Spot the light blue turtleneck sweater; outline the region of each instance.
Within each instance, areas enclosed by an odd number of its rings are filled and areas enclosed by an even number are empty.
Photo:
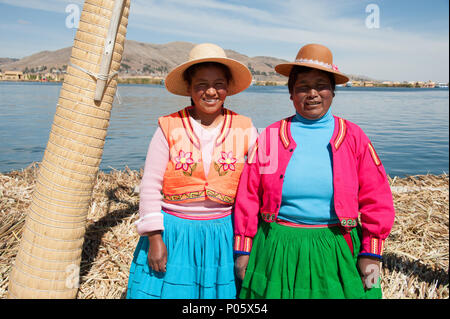
[[[297,145],[293,153],[286,170],[282,193],[282,200],[278,218],[291,222],[303,224],[331,224],[339,222],[334,209],[333,184],[332,157],[330,142],[334,129],[334,119],[330,108],[324,116],[316,120],[310,120],[303,117],[297,112],[291,123],[291,134]]]

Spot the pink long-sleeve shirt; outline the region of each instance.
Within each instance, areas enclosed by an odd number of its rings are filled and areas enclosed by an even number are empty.
[[[161,190],[162,192],[163,179],[169,159],[169,148],[168,143],[160,127],[158,127],[154,134],[149,146],[144,167],[144,172],[139,189],[140,194],[139,213],[139,218],[136,222],[137,232],[141,236],[153,231],[164,230],[162,209],[190,215],[212,216],[231,211],[231,205],[221,204],[206,198],[204,201],[191,203],[177,204],[166,203],[162,199]],[[204,165],[205,176],[208,176],[213,151],[214,143],[220,131],[221,123],[212,129],[207,129],[203,127],[191,117],[188,117],[196,134],[200,139],[202,158]],[[253,132],[250,141],[250,149],[255,142],[258,134],[256,128],[252,127]]]

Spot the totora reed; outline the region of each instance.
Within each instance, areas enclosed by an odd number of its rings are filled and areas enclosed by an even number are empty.
[[[22,225],[20,235],[13,229],[12,234],[21,238],[14,263],[9,273],[8,298],[48,298],[69,299],[77,296],[79,285],[79,274],[83,274],[80,264],[82,260],[82,255],[90,202],[97,177],[110,118],[112,106],[117,87],[116,75],[121,63],[127,29],[130,0],[85,0],[72,48],[70,62],[61,89],[46,149],[36,177],[36,182],[28,205],[21,208],[26,215],[24,220],[13,224],[15,229]],[[2,220],[1,230],[8,230],[9,221],[5,225]],[[2,200],[10,198],[3,193]],[[23,194],[22,200],[27,199],[27,194]]]
[[[449,241],[449,182],[447,173],[440,175],[422,175],[390,178],[390,183],[394,198],[396,217],[393,229],[386,242],[382,272],[382,286],[384,299],[440,299],[449,297],[448,275]],[[139,186],[143,171],[135,171],[127,168],[123,171],[113,170],[109,173],[99,171],[89,204],[85,234],[82,248],[81,265],[79,271],[79,288],[76,298],[81,299],[125,298],[129,269],[138,237],[133,223],[138,219]],[[0,174],[0,208],[1,212],[0,225],[0,298],[6,298],[10,273],[14,263],[22,262],[16,258],[21,236],[25,228],[25,216],[32,199],[38,175],[38,165],[34,164],[23,170]],[[78,272],[68,273],[68,279],[74,279]]]

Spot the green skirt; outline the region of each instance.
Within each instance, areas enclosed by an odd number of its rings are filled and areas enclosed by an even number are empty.
[[[260,222],[259,228],[254,240],[245,277],[243,281],[239,298],[244,299],[254,298],[259,299],[265,298],[272,299],[311,299],[315,298],[326,299],[348,298],[353,299],[379,299],[383,297],[379,283],[370,289],[365,290],[357,267],[357,257],[361,243],[361,232],[359,227],[352,230],[351,235],[354,251],[353,255],[338,226],[327,228],[298,228],[286,226],[275,223]]]

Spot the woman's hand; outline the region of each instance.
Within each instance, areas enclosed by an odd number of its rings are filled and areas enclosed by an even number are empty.
[[[376,285],[380,276],[380,260],[375,257],[365,256],[361,256],[358,260],[358,267],[362,276],[363,285],[365,289],[369,289]]]
[[[165,245],[162,239],[161,231],[156,231],[148,234],[147,236],[149,240],[148,263],[150,268],[157,272],[166,272],[167,254],[167,250]]]
[[[248,263],[249,259],[249,255],[241,255],[235,259],[235,273],[237,277],[241,280],[245,279],[244,278]]]

